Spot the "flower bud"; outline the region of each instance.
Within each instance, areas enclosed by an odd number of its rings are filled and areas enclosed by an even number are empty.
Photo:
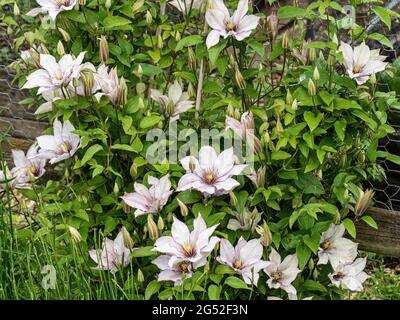
[[[293,102],[291,107],[294,112],[298,109],[298,103],[296,98]]]
[[[291,105],[293,102],[293,98],[291,94],[290,90],[287,91],[286,99],[286,103],[289,105]]]
[[[161,232],[164,230],[165,224],[161,216],[159,216],[157,223],[158,230]]]
[[[142,8],[144,4],[144,0],[139,0],[137,1],[136,1],[132,7],[132,13],[134,13],[138,11]]]
[[[114,193],[118,193],[119,191],[119,186],[117,182],[115,182],[114,185],[113,191]]]
[[[156,224],[153,219],[152,215],[150,214],[149,213],[147,220],[147,227],[150,239],[154,240],[158,239],[159,235],[158,230],[158,228]]]
[[[274,12],[268,16],[266,20],[267,24],[267,28],[272,37],[272,39],[275,39],[276,35],[277,35],[278,31],[279,22],[277,14]]]
[[[328,56],[327,63],[328,65],[332,66],[334,65],[336,60],[334,55],[332,51],[330,51]]]
[[[236,64],[234,56],[231,54],[229,56],[229,62],[231,66],[234,66]]]
[[[284,131],[280,118],[278,118],[276,122],[276,129],[278,133],[280,133]]]
[[[106,9],[110,9],[111,5],[112,5],[112,1],[110,0],[106,0],[105,3],[105,5]]]
[[[265,145],[267,145],[270,141],[271,140],[270,137],[269,132],[266,130],[263,135],[262,140]]]
[[[316,58],[316,49],[314,48],[310,48],[309,53],[309,60],[312,62],[314,62]]]
[[[375,85],[377,82],[375,73],[371,73],[373,74],[370,76],[370,81],[372,85]]]
[[[188,47],[188,58],[189,64],[192,70],[196,70],[197,66],[196,58],[193,50],[191,47]]]
[[[234,117],[234,115],[235,109],[231,103],[229,103],[227,109],[227,115],[230,117]]]
[[[40,48],[39,52],[40,50],[42,54],[49,54],[49,51],[46,46],[42,43],[40,44]]]
[[[187,90],[187,92],[190,98],[191,97],[195,97],[195,90],[191,82],[189,82]]]
[[[61,41],[58,41],[57,48],[57,53],[61,56],[63,56],[65,54],[65,50],[63,45]]]
[[[99,38],[100,42],[99,45],[99,49],[100,61],[105,64],[107,64],[109,57],[109,49],[107,40],[105,36],[103,35]]]
[[[86,4],[86,0],[79,0],[79,4],[82,6],[85,6]]]
[[[181,39],[181,34],[178,30],[175,35],[175,39],[176,41],[180,41]]]
[[[13,9],[13,13],[15,16],[19,16],[20,15],[20,11],[19,7],[18,7],[16,2],[15,1]]]
[[[159,34],[157,38],[157,47],[160,49],[164,48],[163,47],[163,40],[161,35]]]
[[[141,270],[142,269],[138,269],[137,279],[139,283],[143,283],[145,280],[143,273]]]
[[[170,214],[169,212],[167,216],[167,220],[170,224],[173,220],[173,216],[171,211]]]
[[[133,71],[133,75],[134,74],[139,78],[141,78],[143,75],[143,69],[141,65],[139,64],[137,69]]]
[[[257,226],[256,228],[256,232],[261,236],[260,238],[261,244],[265,247],[267,247],[271,245],[272,241],[272,234],[269,228],[267,223],[264,220],[263,223],[262,228],[261,226]]]
[[[71,226],[68,226],[68,229],[70,234],[74,241],[79,242],[81,241],[81,235],[77,229]]]
[[[134,242],[126,228],[123,226],[121,229],[121,230],[123,237],[125,247],[129,249],[132,249],[134,245]]]
[[[153,18],[151,14],[150,11],[147,10],[146,13],[146,22],[149,26],[152,22],[153,20]]]
[[[314,260],[311,258],[308,263],[308,268],[311,270],[313,270],[315,266]]]
[[[282,48],[287,49],[289,46],[289,38],[287,30],[283,35],[282,40]]]
[[[246,88],[246,83],[238,67],[236,65],[235,72],[235,80],[239,88],[243,90]]]
[[[317,67],[315,67],[313,74],[313,79],[317,81],[320,80],[320,75],[319,71]]]
[[[141,94],[145,92],[146,90],[146,84],[142,82],[140,82],[136,84],[136,92],[139,94]]]
[[[229,193],[230,199],[230,203],[232,207],[236,207],[238,200],[236,196],[233,191],[230,191]]]
[[[311,96],[315,96],[316,94],[316,87],[313,81],[312,80],[311,78],[308,83],[308,92]]]
[[[69,33],[64,30],[65,29],[59,28],[58,29],[62,36],[65,42],[69,42],[71,39]]]
[[[181,215],[185,217],[186,216],[188,215],[189,211],[187,206],[178,198],[177,197],[177,201],[180,208],[181,214]]]

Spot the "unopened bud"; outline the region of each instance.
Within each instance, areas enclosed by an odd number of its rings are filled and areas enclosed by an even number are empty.
[[[190,213],[189,212],[188,208],[181,200],[177,198],[177,201],[180,208],[181,215],[185,217],[186,216]]]
[[[320,75],[319,71],[317,67],[315,67],[313,74],[313,79],[317,81],[320,80]]]
[[[313,270],[315,266],[314,260],[311,258],[308,263],[308,268],[311,270]]]
[[[129,233],[125,227],[122,227],[121,230],[123,237],[125,247],[129,249],[132,249],[134,245],[134,242]]]
[[[86,0],[79,0],[79,4],[82,6],[85,6],[86,4]]]
[[[114,185],[113,191],[114,193],[118,193],[119,191],[119,186],[117,182],[115,182]]]
[[[310,48],[309,51],[309,60],[312,62],[314,62],[316,58],[316,49],[314,48]]]
[[[153,20],[153,18],[151,14],[150,11],[147,10],[146,13],[146,22],[149,26],[152,22]]]
[[[282,39],[282,46],[285,50],[286,49],[289,47],[289,39],[288,32],[286,31],[283,36]]]
[[[370,81],[372,85],[375,85],[377,82],[375,73],[371,73],[373,74],[370,76]]]
[[[79,242],[81,241],[81,235],[77,229],[71,226],[68,226],[68,229],[70,234],[74,241]]]
[[[139,94],[141,94],[145,92],[146,90],[146,84],[142,82],[140,82],[136,84],[136,92]]]
[[[235,109],[231,103],[229,103],[227,109],[227,115],[230,117],[234,117],[234,115]]]
[[[268,131],[265,131],[263,135],[262,140],[265,145],[267,145],[270,141],[271,140],[270,135]]]
[[[134,13],[138,11],[143,7],[144,1],[145,0],[139,0],[137,1],[136,1],[132,7],[132,12]]]
[[[280,118],[278,118],[276,122],[276,131],[279,133],[284,132],[284,131]]]
[[[157,46],[160,50],[161,49],[163,48],[163,40],[161,35],[158,35],[157,42]]]
[[[106,9],[110,9],[111,5],[112,5],[112,1],[110,0],[106,0],[105,3],[105,5]]]
[[[243,90],[244,89],[246,88],[246,83],[238,67],[236,67],[235,72],[235,79],[237,84],[239,88]]]
[[[293,102],[293,98],[291,94],[290,90],[287,91],[286,99],[286,103],[289,105],[291,105]]]
[[[139,64],[137,69],[132,72],[139,78],[141,78],[143,75],[143,69],[141,65]]]
[[[334,65],[336,60],[334,54],[331,52],[333,51],[330,51],[328,56],[327,63],[328,65],[332,66]]]
[[[271,245],[272,241],[272,234],[267,223],[264,220],[262,226],[257,226],[256,228],[256,232],[261,236],[260,238],[261,244],[265,247],[267,247]]]
[[[238,120],[241,118],[241,114],[239,109],[236,108],[234,111],[233,117]]]
[[[63,56],[65,54],[65,50],[63,45],[61,41],[58,41],[57,48],[57,53],[61,56]]]
[[[236,207],[238,200],[236,196],[233,191],[230,191],[229,193],[230,199],[230,203],[232,207]]]
[[[107,40],[105,36],[103,35],[102,35],[99,40],[100,40],[99,47],[99,51],[100,59],[102,63],[107,64],[109,57],[109,49]]]
[[[59,28],[58,29],[62,36],[65,42],[69,42],[71,39],[69,33],[64,30],[65,29]]]
[[[295,111],[298,109],[298,104],[297,99],[295,99],[292,104],[292,110]]]
[[[20,15],[20,11],[19,7],[18,7],[16,2],[15,1],[13,9],[13,13],[15,16],[19,16]]]
[[[270,33],[271,33],[272,39],[275,39],[276,35],[277,35],[278,31],[279,22],[277,14],[274,12],[268,16],[266,20],[267,22],[267,28]]]
[[[189,64],[192,70],[196,70],[197,65],[196,60],[196,59],[193,49],[190,47],[188,47],[188,58]]]
[[[159,235],[158,230],[158,228],[156,224],[153,219],[152,215],[150,213],[148,216],[147,223],[147,227],[150,239],[154,240],[158,239]]]
[[[311,78],[308,83],[308,91],[311,96],[315,96],[316,94],[316,87],[313,81],[312,80]]]
[[[163,220],[161,216],[159,216],[157,223],[158,230],[161,232],[164,230],[165,225]]]
[[[187,90],[187,92],[190,98],[191,97],[195,97],[195,90],[191,82],[189,82]]]
[[[231,66],[234,66],[236,64],[234,56],[231,54],[229,56],[229,62]]]
[[[175,35],[175,39],[176,41],[180,41],[181,39],[181,34],[178,30]]]
[[[141,270],[142,269],[138,269],[137,279],[139,283],[143,283],[145,280],[143,273]]]

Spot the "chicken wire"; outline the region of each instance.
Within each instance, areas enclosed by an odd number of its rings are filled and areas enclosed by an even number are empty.
[[[12,82],[14,75],[13,70],[7,66],[18,57],[11,49],[12,45],[12,34],[8,35],[5,27],[0,25],[0,126],[2,129],[2,136],[7,135],[19,138],[30,136],[36,131],[34,111],[19,103],[23,99],[28,96],[26,92],[20,89],[17,84]],[[380,160],[380,163],[384,169],[387,177],[382,181],[378,182],[374,181],[367,181],[366,185],[373,188],[376,192],[375,199],[375,205],[381,207],[391,210],[400,210],[400,166],[387,161]],[[391,110],[388,115],[389,122],[396,130],[396,132],[381,140],[379,146],[380,150],[400,155],[400,110]],[[393,61],[399,56],[400,46],[400,32],[393,32],[387,36],[394,44],[393,50],[383,46],[377,42],[373,41],[368,42],[370,46],[381,49],[381,54],[388,56],[388,60]],[[270,7],[265,0],[252,0],[254,12],[264,12],[269,13],[276,10],[281,6],[288,4],[292,4],[292,1],[281,1]],[[361,24],[364,22],[368,25],[368,21],[372,18],[370,9],[367,7],[356,14],[357,22]],[[177,19],[182,18],[178,11],[170,6],[167,6],[167,13]],[[383,82],[378,84],[387,91],[391,91],[389,84]],[[3,6],[1,9],[12,15],[12,6]],[[312,25],[319,30],[315,33],[317,38],[321,36],[321,29],[316,25]],[[10,119],[17,120],[30,120],[22,125],[17,121],[9,121]],[[27,9],[27,5],[33,1],[22,1],[24,5],[24,13]],[[305,6],[309,1],[297,1]],[[382,25],[378,21],[378,28],[383,29]],[[34,127],[30,127],[26,123],[30,124]],[[345,0],[340,3],[346,4]]]

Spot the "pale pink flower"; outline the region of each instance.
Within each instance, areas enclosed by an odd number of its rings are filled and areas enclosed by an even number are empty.
[[[358,46],[353,49],[350,45],[343,42],[341,42],[339,49],[343,54],[343,62],[346,68],[348,74],[351,78],[356,80],[359,85],[363,84],[368,81],[371,75],[382,71],[386,68],[387,62],[383,62],[387,57],[379,55],[379,49],[372,50],[363,42]]]
[[[16,184],[24,184],[40,178],[45,172],[45,168],[46,160],[38,157],[38,149],[39,147],[35,142],[28,150],[26,154],[21,150],[12,150],[12,154],[15,167],[11,171],[12,176],[16,179]]]
[[[49,159],[50,164],[53,164],[69,158],[73,156],[80,146],[80,139],[79,135],[72,133],[75,129],[71,122],[67,120],[62,124],[59,120],[55,119],[53,126],[53,135],[45,135],[37,137],[37,142],[40,148],[37,157],[45,159]]]
[[[117,72],[117,68],[112,68],[108,73],[108,67],[102,64],[98,68],[97,72],[95,75],[95,80],[101,91],[95,94],[95,98],[96,97],[98,101],[103,95],[108,97],[112,104],[116,105],[123,104],[126,87],[125,81],[123,78],[119,78]]]
[[[357,254],[357,250],[358,244],[353,242],[350,240],[343,237],[345,230],[344,224],[336,225],[332,223],[327,231],[322,233],[320,241],[320,247],[318,253],[319,260],[317,264],[327,264],[328,260],[334,268],[339,264],[344,264],[352,262],[356,258]]]
[[[193,223],[193,230],[191,233],[188,227],[181,221],[174,217],[171,232],[171,236],[164,236],[157,239],[153,250],[165,254],[165,255],[153,261],[156,264],[160,266],[161,271],[159,280],[170,280],[178,284],[180,279],[182,279],[182,273],[187,276],[191,274],[191,270],[194,270],[205,265],[208,257],[215,246],[219,242],[219,238],[215,237],[211,237],[218,225],[208,228],[200,213]]]
[[[249,1],[247,0],[240,0],[237,9],[231,17],[229,11],[222,0],[215,0],[214,7],[206,11],[206,20],[208,24],[213,30],[208,35],[206,41],[207,48],[210,48],[216,45],[219,41],[221,36],[225,38],[229,36],[234,36],[236,40],[240,41],[248,37],[257,26],[260,18],[254,15],[246,15],[248,11]]]
[[[297,276],[300,271],[298,268],[298,259],[296,255],[290,255],[286,256],[282,263],[279,253],[271,247],[271,252],[269,257],[269,261],[267,261],[267,265],[264,269],[264,272],[271,278],[267,281],[268,287],[277,289],[281,288],[289,294],[296,295],[297,291],[291,283],[295,280]]]
[[[259,239],[254,239],[246,242],[241,236],[235,248],[232,245],[227,239],[221,239],[220,248],[220,255],[217,259],[217,261],[232,268],[241,275],[247,284],[253,284],[257,285],[259,277],[259,271],[267,267],[267,262],[262,260],[263,247]]]
[[[349,290],[354,291],[363,291],[363,282],[370,277],[363,271],[366,265],[366,258],[358,258],[352,263],[340,264],[335,267],[333,272],[328,275],[334,285],[338,287],[343,287]]]
[[[169,87],[168,96],[164,95],[158,90],[152,89],[151,92],[151,98],[157,102],[161,107],[163,113],[166,113],[171,116],[170,121],[178,120],[180,114],[194,107],[194,101],[189,100],[189,96],[187,92],[183,92],[182,88],[178,82],[179,81],[175,81],[174,84]]]
[[[207,196],[212,195],[216,196],[228,193],[241,184],[230,177],[240,174],[248,165],[234,165],[234,157],[233,148],[230,148],[222,152],[217,156],[216,151],[210,146],[203,146],[199,152],[199,159],[197,159],[192,156],[188,156],[179,161],[187,173],[179,179],[177,191],[182,191],[190,189],[195,189]]]
[[[167,202],[170,196],[174,192],[171,189],[171,183],[169,179],[169,174],[159,179],[148,175],[148,183],[152,187],[148,188],[142,184],[134,182],[134,186],[135,192],[131,193],[128,193],[121,197],[127,205],[136,209],[135,214],[134,212],[135,217],[146,214],[152,213],[156,213],[160,212]]]
[[[114,241],[106,237],[103,241],[103,245],[101,251],[93,249],[88,252],[90,256],[98,266],[94,269],[103,270],[109,270],[113,273],[117,272],[120,268],[125,267],[129,264],[130,260],[131,250],[125,246],[123,233],[124,232],[120,231]]]
[[[46,13],[47,11],[49,15],[52,20],[55,20],[58,14],[63,11],[68,11],[73,9],[77,2],[77,0],[36,0],[36,2],[41,6],[39,7],[31,10],[26,14],[29,16],[33,16],[33,17],[41,13]]]
[[[81,64],[84,58],[85,52],[81,52],[76,59],[73,56],[68,54],[62,56],[58,63],[53,56],[49,54],[40,54],[40,63],[41,69],[35,71],[27,77],[27,80],[22,89],[29,89],[39,87],[38,94],[40,94],[45,91],[63,88],[69,85],[73,78],[78,78],[81,70]]]
[[[168,2],[170,4],[176,8],[181,12],[185,14],[191,9],[200,9],[203,3],[205,3],[206,0],[173,0]]]
[[[225,127],[226,130],[231,129],[240,137],[254,150],[258,152],[262,149],[261,143],[259,139],[254,135],[255,128],[254,121],[254,117],[252,112],[246,112],[242,114],[240,122],[234,118],[230,117],[231,116],[226,116]]]

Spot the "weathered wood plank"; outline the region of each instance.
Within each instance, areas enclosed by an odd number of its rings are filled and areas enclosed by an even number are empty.
[[[0,116],[0,131],[5,132],[12,136],[16,138],[29,139],[34,140],[38,136],[42,134],[45,129],[49,126],[48,123],[34,120],[22,119],[4,117]]]
[[[367,225],[364,221],[360,221],[356,222],[357,234],[356,240],[359,244],[360,249],[381,254],[393,256],[400,256],[400,211],[395,211],[372,207],[367,210],[366,214],[367,214],[374,218],[378,225],[378,229],[376,230]]]

